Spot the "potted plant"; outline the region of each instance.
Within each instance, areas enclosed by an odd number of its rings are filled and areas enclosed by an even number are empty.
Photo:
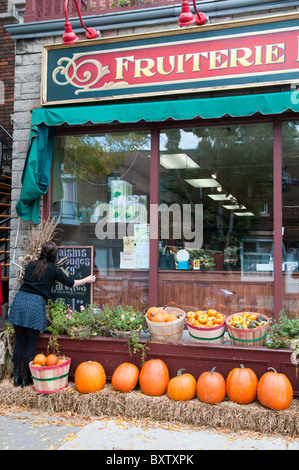
[[[281,310],[279,318],[277,322],[272,322],[269,328],[266,341],[266,346],[270,348],[279,349],[295,348],[298,347],[296,344],[299,337],[299,318],[297,314],[293,319],[290,314],[284,310]]]

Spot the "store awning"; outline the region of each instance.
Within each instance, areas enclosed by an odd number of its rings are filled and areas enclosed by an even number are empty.
[[[44,108],[33,109],[32,116],[31,133],[29,141],[25,165],[22,177],[22,189],[20,198],[16,206],[17,214],[26,221],[32,221],[37,224],[39,220],[39,209],[40,197],[47,193],[50,177],[54,139],[54,128],[66,124],[73,126],[78,126],[86,124],[108,124],[113,122],[126,123],[136,123],[141,121],[152,122],[162,122],[168,120],[191,120],[196,118],[209,119],[214,119],[226,116],[235,117],[253,116],[258,113],[264,115],[278,115],[288,111],[299,112],[299,91],[288,92],[257,94],[211,98],[179,99],[160,101],[138,102],[134,101],[108,104],[102,103],[90,105]]]

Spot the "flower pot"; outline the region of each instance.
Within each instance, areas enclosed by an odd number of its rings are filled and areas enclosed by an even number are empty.
[[[139,339],[141,331],[140,329],[136,330],[131,330],[127,331],[114,329],[113,332],[117,337],[117,338],[122,339],[129,339],[133,332],[134,332]]]

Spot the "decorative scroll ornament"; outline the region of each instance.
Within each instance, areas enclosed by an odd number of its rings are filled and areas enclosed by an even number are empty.
[[[87,55],[81,54],[74,54],[73,58],[65,57],[61,57],[57,62],[58,67],[55,68],[52,75],[53,80],[58,86],[71,85],[78,89],[74,92],[77,95],[82,92],[94,91],[102,89],[119,88],[130,85],[124,81],[116,83],[112,82],[106,82],[100,86],[95,86],[104,76],[110,73],[109,66],[103,66],[102,63],[94,59],[88,59],[78,62],[79,58]],[[63,76],[64,81],[58,80]],[[62,64],[66,62],[66,65]]]

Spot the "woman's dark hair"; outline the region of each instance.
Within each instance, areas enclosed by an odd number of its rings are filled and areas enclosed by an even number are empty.
[[[41,248],[41,252],[40,256],[38,260],[33,261],[34,270],[32,275],[40,280],[43,276],[45,273],[48,264],[51,263],[55,264],[57,260],[57,256],[58,250],[57,246],[54,242],[50,241],[48,241],[43,244]]]

